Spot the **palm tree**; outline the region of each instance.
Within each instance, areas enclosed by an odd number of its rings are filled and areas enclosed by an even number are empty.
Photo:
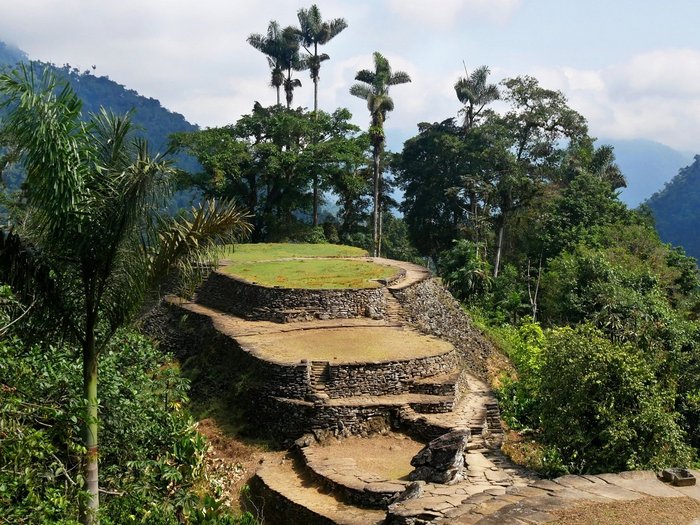
[[[381,211],[380,192],[382,175],[380,167],[380,161],[384,148],[385,139],[384,132],[384,124],[388,112],[394,110],[394,104],[389,94],[389,86],[411,82],[409,75],[403,71],[392,72],[391,67],[387,59],[378,52],[374,52],[374,71],[362,70],[357,73],[355,79],[360,82],[350,87],[350,94],[366,100],[371,119],[371,123],[369,131],[370,139],[373,149],[373,184],[374,188],[373,205],[373,253],[375,257],[379,257],[381,250]]]
[[[21,149],[21,158],[27,173],[22,211],[14,231],[1,232],[0,279],[22,290],[34,289],[44,295],[46,304],[56,320],[62,323],[82,349],[83,377],[83,395],[86,402],[85,431],[85,478],[89,497],[81,510],[82,523],[97,524],[99,503],[98,460],[98,410],[97,379],[99,355],[116,331],[136,315],[147,293],[181,261],[186,265],[217,246],[249,231],[246,216],[230,203],[205,202],[188,215],[176,219],[161,215],[169,179],[173,171],[167,162],[150,156],[146,142],[132,137],[131,119],[102,111],[85,122],[81,118],[81,102],[67,84],[59,85],[49,73],[35,74],[34,68],[23,68],[0,76],[0,94],[5,96],[4,105],[8,108],[6,130]]]
[[[292,78],[292,72],[306,69],[308,66],[307,62],[302,59],[299,53],[300,49],[300,41],[299,30],[292,26],[288,26],[282,32],[282,46],[280,56],[280,63],[286,75],[283,83],[286,96],[287,108],[290,109],[293,98],[293,90],[302,85],[300,80]]]
[[[323,21],[319,8],[314,4],[308,9],[300,9],[297,14],[300,25],[299,35],[301,44],[308,55],[305,59],[308,65],[310,72],[310,76],[314,83],[314,112],[318,112],[318,86],[321,63],[330,58],[326,53],[318,54],[318,46],[326,44],[348,26],[346,21],[342,18],[337,18],[330,21]]]
[[[500,98],[500,93],[496,84],[487,84],[488,75],[491,73],[487,66],[482,66],[473,71],[470,76],[465,69],[466,77],[460,77],[454,86],[458,99],[465,106],[461,111],[464,115],[464,121],[463,126],[466,132],[472,128],[479,115],[486,105]]]
[[[314,4],[308,9],[301,8],[297,14],[300,25],[299,36],[300,42],[307,54],[304,58],[314,84],[314,114],[317,115],[318,109],[318,86],[321,63],[330,58],[326,53],[318,54],[318,46],[326,44],[333,38],[347,27],[347,22],[341,18],[323,22],[319,8]],[[313,207],[312,220],[313,226],[318,226],[319,184],[318,174],[314,173],[313,178]]]
[[[285,44],[283,38],[282,31],[276,21],[270,21],[266,35],[256,34],[251,34],[247,39],[248,43],[256,49],[266,55],[271,72],[271,86],[276,89],[277,99],[277,104],[280,105],[280,88],[284,83],[285,79],[281,59]]]

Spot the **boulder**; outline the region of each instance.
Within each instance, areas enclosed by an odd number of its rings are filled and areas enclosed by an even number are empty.
[[[441,436],[431,441],[412,458],[411,465],[416,468],[409,476],[410,481],[422,480],[428,482],[447,484],[455,483],[464,479],[465,465],[464,455],[471,432],[467,429],[456,429]]]

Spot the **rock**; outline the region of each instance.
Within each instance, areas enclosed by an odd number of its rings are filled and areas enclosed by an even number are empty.
[[[470,437],[470,431],[466,429],[458,429],[447,433],[431,441],[412,458],[411,464],[415,469],[408,477],[412,480],[423,480],[429,482],[448,484],[456,483],[464,478],[465,464],[464,455],[466,447]]]
[[[308,447],[316,442],[316,437],[312,434],[305,434],[293,442],[295,446],[300,449]]]
[[[420,480],[418,481],[414,481],[409,483],[404,491],[391,501],[392,504],[397,503],[411,499],[414,499],[419,497],[423,494],[423,490],[425,485],[425,481]]]

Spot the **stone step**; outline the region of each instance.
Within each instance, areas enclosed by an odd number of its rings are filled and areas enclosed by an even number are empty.
[[[409,391],[413,393],[421,393],[435,395],[455,395],[458,381],[461,374],[461,370],[455,370],[445,374],[428,377],[414,381],[409,387]]]
[[[329,380],[329,363],[324,361],[312,361],[310,368],[310,382],[312,387],[315,392],[323,397],[328,398],[329,396],[325,393],[327,381]]]
[[[249,483],[251,496],[251,511],[258,511],[260,520],[267,525],[307,525],[311,523],[318,525],[379,525],[384,522],[385,512],[381,510],[365,509],[346,504],[334,494],[315,485],[291,459],[287,457],[281,459],[266,461],[259,469]]]

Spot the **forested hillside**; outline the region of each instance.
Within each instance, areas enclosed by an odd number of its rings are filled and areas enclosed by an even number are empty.
[[[169,135],[178,132],[198,130],[197,126],[188,122],[183,115],[168,110],[156,99],[144,96],[112,80],[107,76],[97,76],[89,70],[81,71],[67,64],[60,66],[48,63],[36,62],[37,69],[47,68],[60,78],[66,79],[82,101],[84,114],[97,113],[102,106],[119,115],[133,110],[132,120],[148,140],[155,151],[162,152],[167,148]],[[30,57],[20,50],[0,41],[0,69],[15,65],[19,62],[27,62]],[[195,170],[197,165],[190,156],[179,155],[177,159],[178,165],[184,169]]]
[[[700,156],[696,155],[693,163],[679,171],[678,175],[671,180],[661,191],[654,194],[647,202],[653,213],[658,231],[663,241],[683,247],[690,256],[700,259],[700,237],[697,232],[700,225]]]

